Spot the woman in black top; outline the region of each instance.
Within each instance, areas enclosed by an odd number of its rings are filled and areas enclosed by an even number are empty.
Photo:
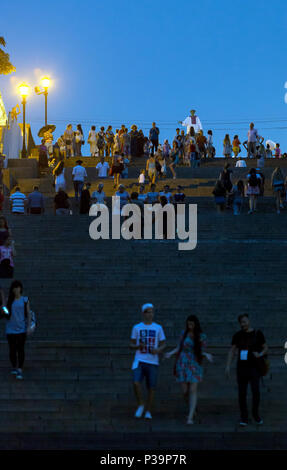
[[[82,190],[80,201],[80,214],[89,214],[89,212],[91,201],[90,189],[91,185],[90,183],[86,183],[85,187],[86,188]]]
[[[4,216],[0,216],[0,246],[4,245],[5,242],[10,235],[11,237],[11,231],[9,230],[6,218]]]
[[[247,190],[246,195],[249,196],[249,205],[250,209],[248,213],[248,214],[252,214],[256,210],[257,202],[257,198],[260,193],[260,187],[261,181],[257,174],[256,169],[252,168],[247,176]]]
[[[218,212],[220,212],[224,211],[226,199],[226,190],[221,180],[218,180],[212,192],[214,196],[216,205]]]
[[[231,193],[233,187],[231,178],[232,170],[230,169],[230,165],[229,163],[225,165],[223,170],[221,174],[220,175],[220,179],[225,189],[228,194],[227,201],[227,208],[230,208],[231,204],[231,199],[229,195],[229,193]]]

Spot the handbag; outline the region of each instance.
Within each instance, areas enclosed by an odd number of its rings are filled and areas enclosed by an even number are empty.
[[[66,145],[71,145],[71,140],[66,140],[65,143],[66,141]]]
[[[270,369],[270,362],[268,359],[267,355],[265,355],[257,359],[257,368],[261,377],[263,377],[267,375]]]
[[[82,140],[81,143],[83,146],[85,144],[85,140]]]

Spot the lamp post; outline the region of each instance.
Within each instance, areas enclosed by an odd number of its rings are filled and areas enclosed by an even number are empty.
[[[43,94],[45,99],[45,126],[47,126],[47,104],[48,90],[50,86],[50,79],[47,77],[45,77],[41,79],[41,84],[43,88],[43,90],[42,92],[39,86],[35,87],[35,92],[39,95]]]
[[[26,139],[26,100],[29,93],[29,87],[27,84],[23,83],[19,86],[19,91],[22,98],[23,112],[23,140],[21,156],[23,158],[27,158]]]

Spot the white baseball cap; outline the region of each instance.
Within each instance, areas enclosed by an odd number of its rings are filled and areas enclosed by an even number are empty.
[[[145,312],[146,310],[151,308],[152,309],[154,308],[153,304],[149,303],[144,303],[146,304],[143,304],[141,308],[143,314]]]

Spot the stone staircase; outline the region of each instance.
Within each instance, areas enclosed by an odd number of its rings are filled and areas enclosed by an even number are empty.
[[[46,197],[46,213],[42,216],[13,216],[9,214],[7,200],[5,211],[16,243],[15,278],[22,280],[38,320],[37,333],[27,342],[27,356],[24,381],[20,383],[9,375],[8,351],[4,335],[0,345],[0,418],[0,448],[108,448],[170,448],[259,448],[283,447],[286,428],[286,408],[285,391],[287,378],[284,360],[287,323],[285,312],[287,300],[285,285],[286,273],[286,213],[275,214],[274,200],[268,187],[270,175],[277,162],[267,160],[265,169],[267,196],[259,199],[257,214],[247,215],[247,200],[241,217],[233,217],[231,210],[217,215],[211,193],[214,182],[224,164],[224,159],[203,163],[200,169],[178,168],[183,175],[175,181],[168,178],[157,184],[160,190],[167,181],[173,191],[181,183],[188,197],[186,202],[198,204],[198,245],[194,251],[178,251],[178,240],[106,240],[92,241],[89,236],[90,217],[78,215],[78,204],[72,199],[73,217],[55,217],[52,212],[54,190],[51,175],[41,178],[18,178],[17,182],[27,195],[37,183]],[[205,378],[200,390],[199,413],[196,424],[190,429],[185,426],[185,410],[180,391],[172,375],[173,361],[162,361],[153,419],[151,423],[133,420],[135,405],[131,382],[132,355],[128,348],[131,326],[140,320],[140,305],[146,301],[153,302],[156,307],[156,320],[164,326],[169,349],[175,346],[187,316],[191,313],[197,314],[208,337],[210,351],[214,354],[215,364],[205,364]],[[235,371],[229,383],[224,377],[224,366],[232,335],[238,329],[237,315],[248,311],[255,327],[263,330],[270,346],[271,370],[262,389],[262,413],[266,424],[260,429],[251,424],[246,431],[237,428],[238,413]],[[130,178],[123,181],[130,193],[138,188],[137,177],[140,168],[145,167],[143,158],[131,163]],[[83,157],[93,189],[99,184],[94,167],[97,160]],[[73,196],[70,174],[76,159],[65,161],[69,196]],[[105,190],[109,198],[114,192],[112,179],[106,179]],[[4,279],[0,281],[7,293],[10,281]],[[236,178],[245,175],[247,170],[236,169]],[[284,170],[287,162],[279,161]]]
[[[22,280],[33,309],[37,312],[38,326],[36,334],[27,344],[27,357],[24,382],[19,383],[9,376],[7,347],[4,337],[0,344],[1,355],[0,366],[0,433],[20,433],[22,437],[14,438],[3,447],[13,445],[19,448],[25,442],[30,447],[35,435],[43,436],[37,445],[41,448],[50,445],[61,449],[61,443],[46,438],[53,433],[69,434],[71,447],[86,437],[93,449],[99,439],[108,448],[111,437],[127,446],[140,447],[140,436],[154,436],[160,448],[168,441],[179,447],[189,437],[213,432],[212,444],[220,447],[223,432],[230,447],[235,446],[236,435],[243,432],[237,428],[238,411],[235,374],[229,382],[224,377],[224,366],[232,334],[238,329],[237,314],[248,311],[255,327],[263,329],[270,347],[271,371],[262,390],[262,412],[266,423],[259,434],[270,432],[273,437],[286,431],[286,408],[285,391],[287,371],[284,359],[287,321],[285,313],[287,298],[285,286],[286,269],[286,220],[273,214],[244,215],[235,219],[231,214],[218,215],[207,206],[198,214],[198,246],[194,251],[178,252],[177,240],[159,241],[91,240],[88,233],[90,218],[85,216],[55,217],[48,213],[43,216],[8,216],[17,250],[15,278]],[[150,300],[156,307],[156,321],[164,325],[169,349],[175,346],[187,316],[191,313],[197,314],[208,337],[210,350],[214,354],[215,365],[206,364],[205,379],[201,387],[198,422],[191,430],[184,423],[185,410],[179,388],[174,382],[172,373],[173,361],[162,362],[153,422],[135,422],[133,415],[135,404],[132,391],[130,370],[132,359],[128,346],[131,326],[140,320],[140,305]],[[255,425],[250,425],[244,435],[260,432]],[[1,283],[7,292],[10,281],[3,279]],[[253,443],[261,445],[259,436]],[[167,432],[169,441],[162,438]]]
[[[159,190],[166,184],[170,185],[174,192],[179,184],[184,187],[186,195],[196,197],[210,197],[214,186],[224,165],[228,161],[220,157],[219,159],[202,161],[200,168],[191,168],[184,166],[180,166],[176,168],[177,179],[173,181],[170,169],[167,170],[167,177],[157,181],[157,186]],[[32,191],[34,185],[38,185],[42,193],[46,196],[50,196],[54,195],[53,179],[51,171],[46,176],[39,178],[35,166],[37,162],[35,159],[29,159],[24,162],[23,169],[20,165],[21,161],[9,160],[10,171],[14,178],[14,186],[12,192],[17,184],[26,195]],[[146,165],[146,159],[142,157],[131,161],[129,168],[128,179],[121,179],[121,183],[125,184],[130,191],[137,191],[139,186],[138,179],[141,169],[145,169]],[[270,180],[272,172],[276,166],[280,165],[287,175],[287,163],[284,159],[280,160],[271,159],[265,161],[265,167],[263,171],[266,177],[265,188],[265,196],[272,196],[272,190],[270,184]],[[87,171],[88,176],[88,180],[91,184],[92,191],[96,189],[97,185],[102,179],[98,177],[98,173],[95,167],[100,158],[86,157],[81,157],[83,164]],[[73,196],[72,172],[72,168],[76,165],[77,157],[65,159],[65,175],[68,195]],[[251,159],[247,161],[247,168],[233,168],[233,181],[240,179],[245,180],[247,174],[250,168],[256,167],[256,160]],[[110,196],[115,193],[113,178],[109,177],[104,181],[106,194]],[[234,167],[237,159],[230,159],[229,163]],[[106,159],[111,165],[111,157]]]

